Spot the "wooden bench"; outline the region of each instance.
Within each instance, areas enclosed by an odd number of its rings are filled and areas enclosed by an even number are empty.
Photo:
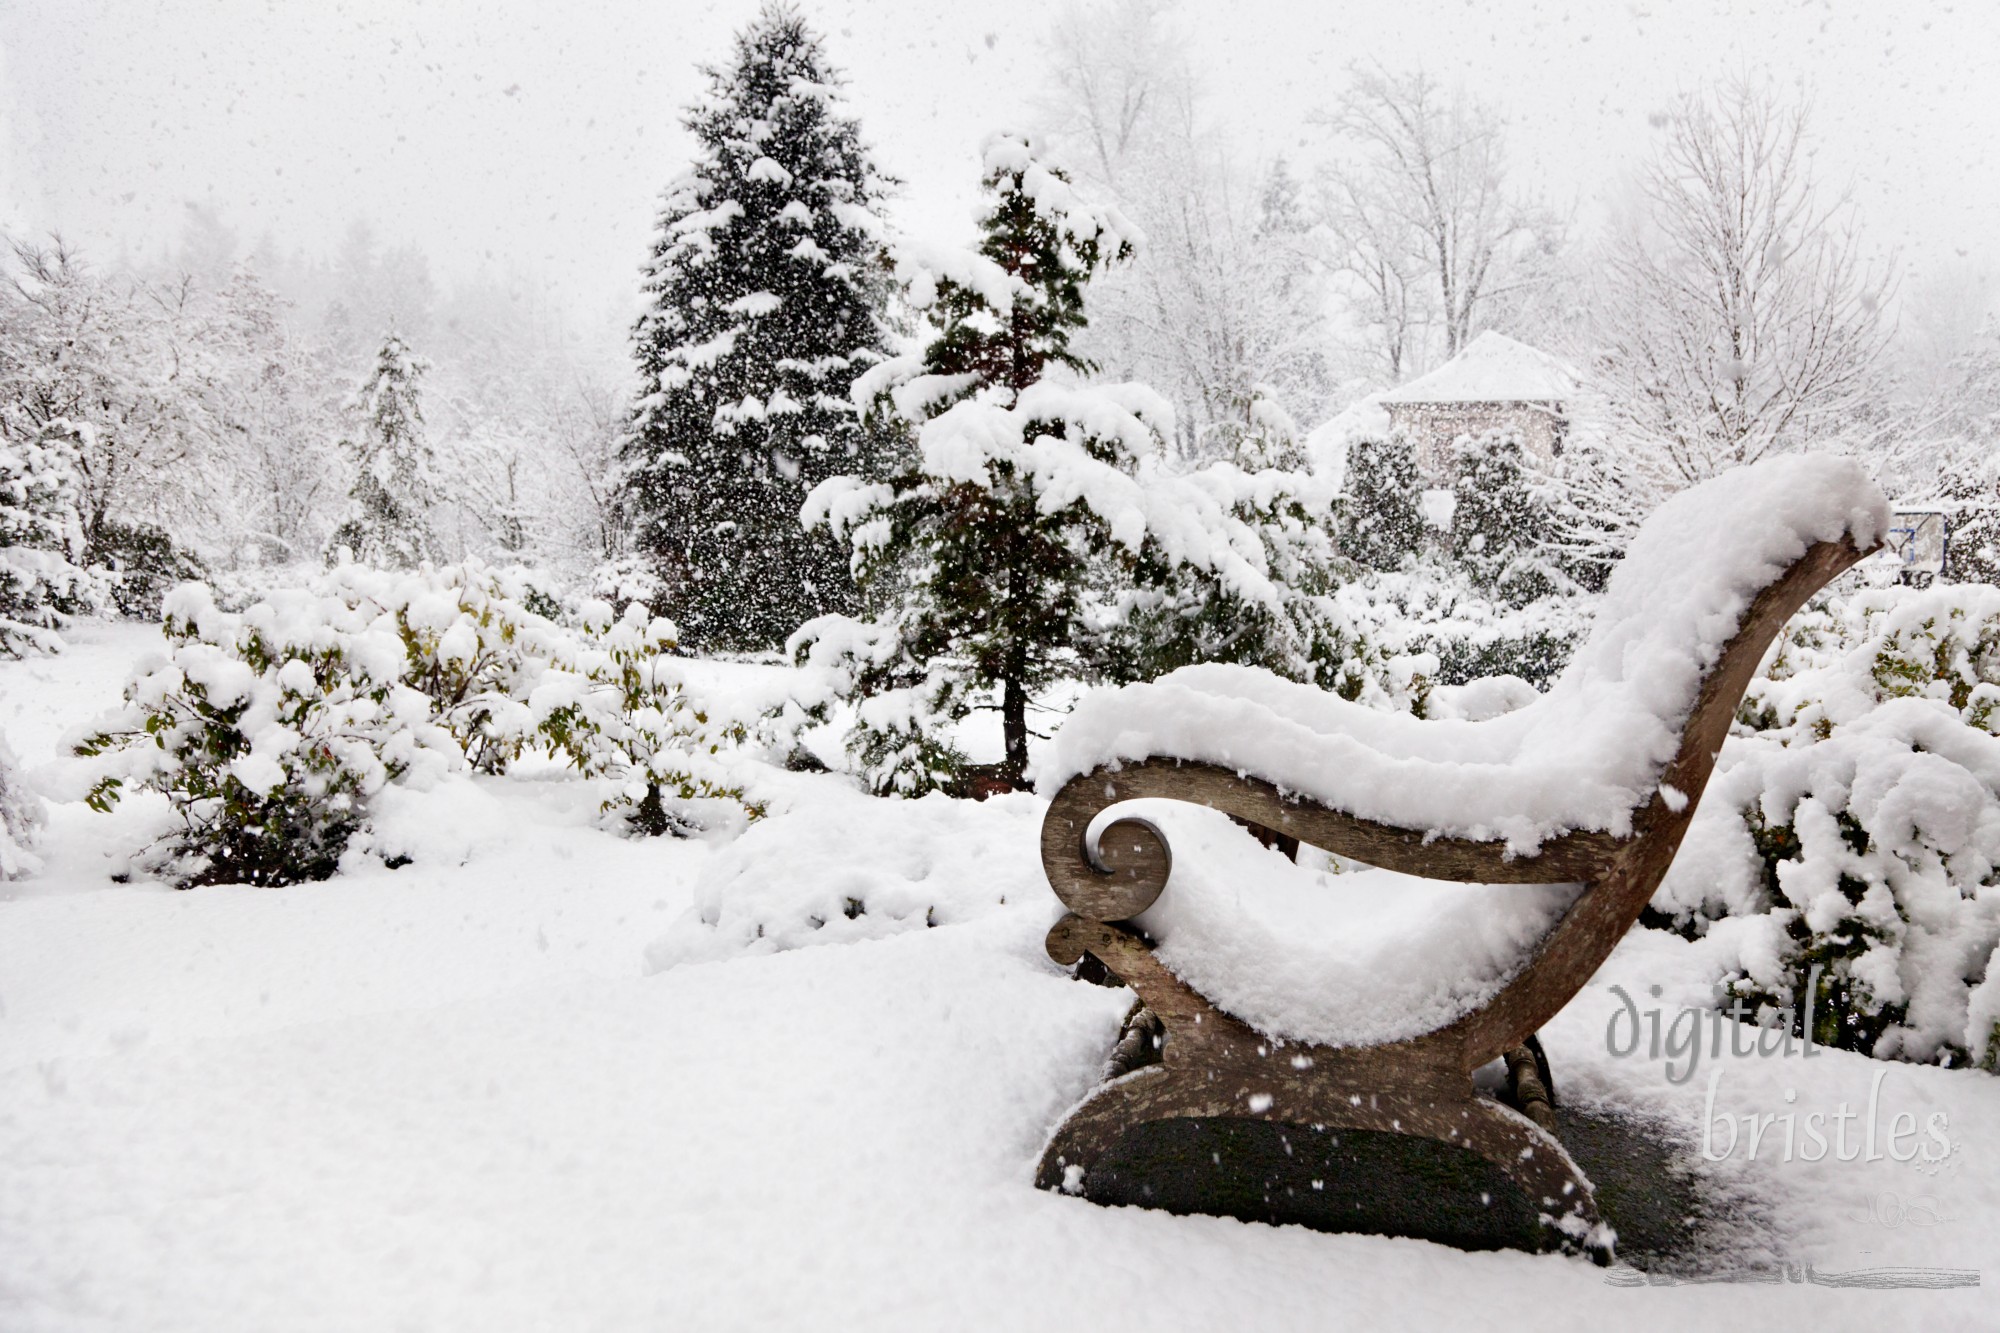
[[[1060,1122],[1042,1154],[1037,1180],[1041,1187],[1091,1195],[1091,1175],[1136,1130],[1169,1122],[1262,1122],[1325,1135],[1354,1131],[1422,1140],[1481,1159],[1522,1193],[1537,1222],[1535,1238],[1608,1260],[1614,1238],[1599,1216],[1592,1186],[1551,1131],[1474,1087],[1473,1071],[1522,1047],[1593,975],[1646,907],[1677,852],[1746,688],[1787,619],[1823,586],[1876,547],[1879,492],[1853,475],[1826,475],[1862,499],[1835,538],[1795,542],[1789,565],[1771,565],[1760,589],[1718,590],[1718,603],[1739,609],[1680,724],[1678,747],[1620,833],[1580,828],[1550,837],[1525,856],[1499,838],[1473,839],[1358,816],[1287,791],[1258,773],[1255,755],[1232,766],[1158,753],[1123,756],[1060,782],[1042,826],[1041,851],[1049,882],[1068,911],[1047,934],[1048,954],[1066,966],[1091,958],[1132,989],[1162,1031],[1158,1062],[1107,1080]],[[1162,963],[1137,919],[1169,888],[1174,858],[1159,827],[1140,819],[1119,818],[1087,837],[1098,815],[1121,803],[1148,797],[1193,802],[1366,864],[1428,878],[1486,885],[1579,883],[1583,889],[1549,933],[1486,1003],[1433,1031],[1393,1042],[1331,1046],[1258,1031],[1179,979]],[[1843,523],[1823,519],[1816,530],[1835,533]]]

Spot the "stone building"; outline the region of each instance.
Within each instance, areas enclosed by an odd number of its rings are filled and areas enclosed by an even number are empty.
[[[1577,372],[1564,361],[1491,330],[1470,341],[1459,354],[1437,369],[1380,396],[1376,401],[1387,412],[1390,428],[1405,431],[1415,444],[1419,465],[1427,476],[1444,483],[1451,475],[1452,443],[1459,437],[1503,428],[1517,431],[1529,456],[1544,463],[1559,455],[1569,429],[1578,380]]]

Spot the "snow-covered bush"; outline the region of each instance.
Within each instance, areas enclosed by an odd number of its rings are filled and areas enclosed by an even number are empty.
[[[1548,484],[1528,466],[1517,434],[1497,430],[1455,441],[1451,520],[1446,532],[1430,532],[1421,509],[1422,479],[1406,435],[1358,436],[1349,445],[1339,538],[1342,554],[1361,571],[1335,593],[1340,618],[1356,636],[1389,653],[1425,652],[1436,658],[1435,680],[1454,685],[1495,675],[1519,676],[1542,687],[1554,679],[1590,626],[1589,600],[1561,566],[1553,536],[1555,502]]]
[[[695,880],[690,907],[645,953],[649,971],[661,971],[682,964],[863,940],[971,921],[1013,905],[1035,906],[1046,893],[1035,836],[1044,806],[1032,795],[1016,792],[976,803],[935,795],[893,804],[853,797],[791,811],[785,817],[761,822],[717,852]]]
[[[273,593],[237,614],[220,610],[205,585],[184,585],[166,599],[167,661],[147,663],[127,688],[125,706],[96,724],[76,748],[99,761],[87,800],[107,810],[129,789],[165,793],[182,823],[153,861],[181,883],[290,883],[329,875],[383,783],[470,766],[497,773],[529,749],[548,751],[583,775],[612,785],[602,807],[642,833],[681,832],[742,817],[742,784],[729,778],[729,751],[747,736],[741,724],[712,720],[689,691],[674,652],[674,627],[634,604],[619,618],[605,602],[586,603],[570,626],[541,613],[557,606],[531,573],[468,563],[395,572],[342,564],[309,589]]]
[[[0,881],[22,877],[40,870],[40,862],[30,849],[46,819],[40,798],[25,785],[16,757],[4,738],[0,735]]]
[[[1425,653],[1433,659],[1432,677],[1440,684],[1457,685],[1493,676],[1517,676],[1544,688],[1558,675],[1591,626],[1592,598],[1575,594],[1552,595],[1518,606],[1479,594],[1460,573],[1434,561],[1423,561],[1397,572],[1373,573],[1339,588],[1333,596],[1342,617],[1359,639],[1390,655]]]
[[[623,812],[632,830],[649,835],[689,833],[722,820],[761,813],[760,806],[743,804],[743,788],[730,761],[730,750],[748,738],[743,724],[712,717],[691,691],[679,662],[673,655],[678,631],[670,620],[653,617],[636,601],[616,617],[608,603],[590,601],[581,609],[577,635],[561,638],[527,701],[539,736],[583,775],[610,778],[617,785],[604,810]]]
[[[1251,473],[1266,471],[1303,472],[1310,470],[1310,461],[1298,423],[1284,407],[1278,391],[1268,384],[1259,383],[1252,386],[1245,414],[1247,420],[1241,427],[1233,426],[1227,435],[1234,438],[1235,462]]]
[[[1479,593],[1516,608],[1573,588],[1551,555],[1552,501],[1547,485],[1530,470],[1518,432],[1494,430],[1478,436],[1461,436],[1454,445],[1454,499],[1449,545],[1451,561]]]
[[[529,749],[548,750],[585,777],[609,779],[615,784],[603,810],[623,814],[634,832],[683,832],[741,816],[742,784],[727,776],[728,754],[748,736],[742,724],[714,720],[690,692],[677,658],[675,626],[634,601],[619,616],[608,603],[592,599],[565,618],[551,588],[530,570],[502,570],[472,560],[440,568],[388,572],[345,564],[321,583],[343,606],[375,612],[394,628],[406,654],[402,682],[428,698],[433,716],[478,770],[499,773]]]
[[[643,556],[623,555],[599,563],[590,570],[585,586],[587,596],[622,608],[636,601],[656,611],[667,606],[667,588],[649,560]]]
[[[1295,473],[1268,471],[1249,476],[1223,463],[1177,477],[1177,483],[1212,491],[1229,504],[1228,514],[1262,549],[1249,578],[1222,559],[1161,561],[1150,544],[1112,567],[1113,586],[1102,594],[1100,617],[1107,626],[1095,653],[1094,679],[1114,683],[1153,679],[1183,666],[1210,661],[1259,666],[1290,679],[1309,682],[1351,701],[1420,714],[1439,667],[1435,657],[1420,650],[1384,649],[1389,637],[1365,632],[1342,604],[1340,570],[1324,488]]]
[[[1774,1010],[1800,1004],[1813,966],[1822,968],[1813,1004],[1815,1040],[1887,1058],[2000,1065],[2000,741],[2000,590],[1986,584],[1868,590],[1801,615],[1769,668],[1752,686],[1681,855],[1652,903],[1654,918],[1691,935],[1710,935],[1723,949],[1735,993]]]
[[[974,704],[967,664],[941,653],[919,655],[910,648],[912,638],[891,614],[867,622],[834,613],[808,621],[787,644],[788,656],[802,669],[786,721],[792,729],[827,720],[835,704],[852,698],[857,711],[849,749],[867,788],[880,794],[913,795],[952,788],[961,781],[969,761],[949,735]]]
[[[324,878],[334,871],[348,839],[365,819],[368,799],[392,778],[439,775],[463,761],[451,733],[433,721],[429,699],[403,681],[407,658],[393,621],[376,607],[304,590],[274,596],[237,615],[218,610],[206,586],[189,583],[169,594],[164,609],[168,656],[147,661],[127,687],[124,706],[100,720],[77,743],[77,753],[100,760],[87,800],[94,809],[109,810],[128,790],[154,790],[168,797],[181,826],[153,850],[151,865],[183,886],[224,882],[279,885]]]
[[[1940,480],[1941,499],[1947,511],[1949,527],[1942,578],[1948,582],[2000,583],[2000,452],[1990,443],[1946,469]],[[1998,422],[1988,431],[2000,431]]]
[[[537,723],[524,702],[546,663],[560,653],[564,632],[546,613],[561,610],[550,592],[526,569],[500,570],[473,559],[453,565],[409,571],[388,571],[352,564],[337,566],[319,585],[346,606],[389,616],[407,654],[403,681],[429,698],[434,720],[445,727],[477,770],[500,773],[534,738]]]
[[[106,570],[110,581],[110,601],[121,617],[148,621],[161,619],[164,596],[180,583],[205,580],[208,572],[198,557],[176,544],[164,528],[148,523],[129,524],[109,519],[99,525],[91,553],[92,562]]]
[[[1407,435],[1399,432],[1387,435],[1361,434],[1348,442],[1341,513],[1341,545],[1344,555],[1365,568],[1386,571],[1399,570],[1423,549],[1427,528],[1421,505],[1423,484],[1412,444]]]
[[[741,785],[725,772],[729,752],[748,737],[742,724],[714,720],[692,695],[676,657],[676,627],[634,601],[619,616],[607,602],[591,599],[566,616],[550,585],[533,571],[468,562],[392,572],[345,564],[331,572],[320,585],[350,608],[372,609],[392,624],[406,652],[403,683],[425,694],[433,714],[479,771],[499,773],[528,750],[548,750],[583,775],[615,783],[603,809],[624,814],[631,828],[642,833],[683,832],[740,815]]]
[[[56,631],[66,616],[95,610],[107,591],[102,576],[82,568],[84,541],[78,509],[75,428],[61,420],[33,430],[17,415],[0,416],[0,656],[20,657],[32,652],[54,652],[62,646]]]

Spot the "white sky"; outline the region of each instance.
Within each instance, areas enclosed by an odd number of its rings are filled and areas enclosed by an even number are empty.
[[[688,155],[677,113],[699,84],[695,64],[726,57],[730,33],[755,10],[746,0],[0,0],[0,226],[61,231],[105,256],[157,254],[178,237],[185,200],[206,202],[251,245],[268,229],[283,249],[331,250],[352,217],[366,215],[383,241],[419,243],[445,282],[488,268],[554,282],[587,324],[631,307],[658,191]],[[1691,0],[1604,4],[1486,0],[1301,0],[1186,4],[1180,10],[1220,116],[1253,154],[1313,155],[1305,114],[1326,102],[1350,60],[1368,57],[1393,68],[1421,62],[1502,108],[1519,177],[1539,182],[1553,201],[1589,203],[1646,151],[1649,118],[1677,89],[1735,69],[1762,69],[1813,91],[1823,178],[1852,182],[1864,229],[1918,278],[1958,255],[2000,261],[1992,220],[2000,216],[2000,5],[1894,0],[1754,4]],[[942,240],[962,237],[976,186],[974,151],[987,129],[1024,120],[1039,82],[1037,43],[1064,0],[952,3],[947,0],[804,0],[801,7],[825,33],[884,167],[906,181],[901,220]]]

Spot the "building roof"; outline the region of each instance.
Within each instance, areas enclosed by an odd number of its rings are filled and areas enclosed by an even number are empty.
[[[1561,359],[1493,331],[1481,333],[1444,365],[1379,397],[1383,404],[1478,402],[1560,402],[1572,396],[1577,388],[1577,372]]]

